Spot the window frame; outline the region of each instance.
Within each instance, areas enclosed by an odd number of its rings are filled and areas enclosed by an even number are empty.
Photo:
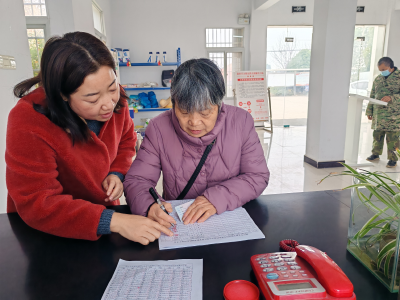
[[[227,68],[227,53],[240,53],[242,54],[241,65],[241,69],[243,72],[245,64],[244,62],[245,56],[245,49],[243,48],[223,47],[214,47],[212,48],[207,48],[207,58],[210,59],[210,53],[224,53],[224,74],[223,72],[224,82],[227,89],[227,85],[228,87],[227,80],[228,75]],[[226,100],[234,100],[234,96],[228,97],[227,95],[227,91],[226,89],[226,94],[224,98]],[[234,84],[232,81],[232,86],[234,86]]]
[[[43,29],[44,31],[44,38],[45,44],[47,40],[46,37],[46,26],[42,24],[35,25],[31,24],[27,24],[26,29]],[[40,57],[39,64],[39,69],[32,69],[33,73],[38,72],[40,72],[40,63],[41,59]],[[34,39],[27,36],[28,46],[29,44],[29,39]]]
[[[240,53],[242,54],[241,65],[241,70],[244,70],[245,66],[245,59],[246,55],[245,50],[245,27],[207,27],[204,31],[204,37],[205,41],[204,45],[206,50],[206,56],[209,60],[210,54],[211,53],[218,53],[216,52],[224,53],[224,74],[223,72],[225,86],[227,87],[228,86],[227,81],[227,54],[228,52],[233,53]],[[207,47],[207,30],[209,29],[233,29],[231,30],[239,29],[243,29],[243,47]],[[227,94],[227,89],[226,91],[226,95],[223,100],[234,100],[234,94],[232,97],[228,97]],[[232,81],[232,86],[234,86],[234,84]]]
[[[96,37],[97,37],[105,43],[107,42],[106,29],[105,23],[104,12],[97,2],[94,0],[92,0],[92,14],[93,12],[93,5],[99,12],[100,10],[100,19],[102,30],[102,32],[99,31],[94,27],[94,30]],[[94,25],[94,23],[93,22],[93,27]],[[93,21],[94,22],[94,19]]]

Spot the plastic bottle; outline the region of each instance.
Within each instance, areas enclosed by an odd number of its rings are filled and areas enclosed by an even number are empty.
[[[160,58],[160,52],[156,52],[155,64],[156,63],[158,63]]]
[[[152,63],[152,60],[153,52],[149,52],[149,57],[147,61],[147,63]]]
[[[163,62],[166,63],[167,61],[167,57],[166,59],[167,55],[167,53],[165,50],[163,53]]]

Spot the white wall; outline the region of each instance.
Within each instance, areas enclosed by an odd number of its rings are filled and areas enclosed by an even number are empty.
[[[71,0],[47,0],[46,3],[47,12],[50,19],[49,25],[50,27],[48,31],[46,31],[50,33],[50,36],[58,35],[62,35],[68,32],[71,32],[75,30],[75,27],[73,15],[73,9]]]
[[[17,70],[10,70],[0,69],[0,93],[1,99],[0,122],[0,151],[2,159],[0,159],[0,213],[6,213],[6,201],[7,191],[5,177],[5,173],[6,167],[4,159],[7,121],[9,112],[18,100],[13,96],[12,92],[14,85],[25,79],[33,76],[31,61],[28,44],[23,5],[23,1],[7,0],[0,0],[0,42],[0,54],[14,56],[16,60],[17,66]]]
[[[111,9],[112,13],[112,47],[130,48],[131,60],[135,62],[147,62],[148,51],[167,51],[169,61],[176,61],[176,48],[181,47],[183,61],[193,58],[207,57],[205,42],[205,29],[214,27],[218,28],[229,27],[245,27],[245,46],[248,50],[249,40],[249,25],[237,25],[238,14],[251,12],[250,1],[236,0],[205,0],[201,1],[187,0],[172,0],[168,1],[160,0],[113,0]],[[135,67],[133,68],[121,68],[121,77],[123,83],[150,81],[157,81],[161,84],[161,72],[154,72],[154,69],[143,67]],[[248,64],[248,55],[246,51],[246,69]]]
[[[94,28],[92,6],[92,0],[47,0],[46,4],[49,20],[49,30],[50,36],[58,35],[62,35],[69,32],[78,31],[83,31],[94,35]]]

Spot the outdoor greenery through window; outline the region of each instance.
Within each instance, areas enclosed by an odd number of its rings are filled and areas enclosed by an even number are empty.
[[[25,16],[47,16],[45,1],[46,0],[23,0],[24,4]]]
[[[29,44],[29,48],[32,62],[32,66],[34,75],[35,76],[39,73],[40,67],[40,62],[43,50],[45,44],[44,29],[27,29],[28,40]]]

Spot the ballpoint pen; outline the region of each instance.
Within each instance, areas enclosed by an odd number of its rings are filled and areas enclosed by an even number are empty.
[[[153,188],[150,188],[149,191],[155,201],[161,208],[165,213],[169,215],[169,214],[160,200],[157,194]],[[171,227],[175,227],[176,226],[172,223],[169,223],[173,226]]]

